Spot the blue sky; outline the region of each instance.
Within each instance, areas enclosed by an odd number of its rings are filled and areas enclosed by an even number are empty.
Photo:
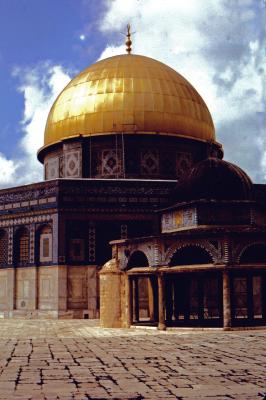
[[[266,0],[75,0],[0,0],[0,80],[1,96],[0,119],[0,188],[42,180],[42,168],[36,160],[36,151],[42,144],[44,126],[47,114],[55,97],[75,74],[100,58],[124,52],[124,39],[121,33],[125,31],[126,24],[130,22],[136,32],[133,38],[133,52],[147,55],[166,63],[184,75],[196,88],[204,98],[213,116],[218,140],[224,145],[226,159],[238,164],[247,171],[255,182],[266,182],[266,66]]]
[[[54,64],[62,65],[66,70],[79,71],[96,60],[106,44],[104,38],[94,25],[100,16],[103,8],[103,3],[96,1],[66,0],[0,0],[0,84],[3,101],[0,108],[1,138],[1,151],[10,157],[15,149],[10,144],[10,135],[13,143],[19,139],[20,131],[19,122],[22,118],[24,101],[23,96],[17,89],[24,79],[13,75],[16,68],[25,69],[33,68],[42,63],[49,60]],[[86,36],[84,40],[79,39],[82,35]]]

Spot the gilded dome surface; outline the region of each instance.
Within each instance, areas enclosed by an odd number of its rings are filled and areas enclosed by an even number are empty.
[[[134,55],[119,55],[102,60],[90,66],[75,77],[60,94],[54,103],[50,111],[45,128],[44,147],[59,142],[64,139],[79,136],[102,135],[118,133],[147,133],[166,134],[202,140],[215,141],[214,125],[208,109],[202,98],[187,80],[171,68],[161,62],[144,56]]]

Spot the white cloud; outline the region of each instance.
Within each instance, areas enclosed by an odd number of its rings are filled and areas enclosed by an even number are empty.
[[[214,118],[218,140],[224,145],[225,157],[238,164],[248,172],[255,181],[266,181],[266,108],[265,104],[266,76],[266,7],[264,1],[250,0],[238,0],[234,1],[222,0],[152,0],[113,0],[108,3],[108,7],[100,26],[101,30],[113,35],[113,40],[103,53],[101,58],[112,55],[125,53],[125,47],[121,45],[121,32],[126,31],[126,25],[129,19],[132,24],[132,30],[137,32],[133,35],[133,52],[150,56],[168,64],[186,77],[204,98]]]
[[[36,159],[36,152],[43,144],[43,137],[47,116],[52,104],[59,93],[67,84],[70,80],[69,76],[60,65],[52,66],[47,63],[40,67],[38,67],[29,71],[24,75],[22,84],[20,85],[19,90],[24,95],[24,116],[22,122],[22,128],[25,134],[21,142],[22,147],[29,156],[32,155]]]
[[[42,180],[43,176],[43,167],[37,160],[36,154],[38,149],[43,145],[43,138],[46,120],[50,109],[56,97],[69,81],[70,77],[68,73],[64,71],[63,67],[59,65],[52,65],[48,62],[31,69],[26,69],[15,68],[13,76],[20,80],[18,90],[23,96],[24,100],[24,106],[23,117],[21,121],[21,127],[22,137],[20,141],[16,143],[18,156],[12,160],[5,159],[5,156],[0,154],[0,168],[1,172],[0,179],[0,187],[12,186],[14,185],[30,183]]]
[[[120,54],[124,52],[125,48],[125,46],[113,46],[111,45],[107,47],[106,48],[102,53],[100,57],[100,59],[103,59]]]
[[[1,173],[0,178],[1,184],[5,186],[7,184],[8,184],[13,181],[16,173],[16,170],[18,166],[16,166],[13,160],[8,160],[4,155],[0,153],[0,169]]]

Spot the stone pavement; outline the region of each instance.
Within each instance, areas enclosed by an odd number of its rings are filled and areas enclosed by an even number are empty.
[[[96,321],[80,320],[50,321],[52,320],[0,320],[0,399],[31,399],[35,400],[98,399],[136,400],[147,399],[225,399],[262,400],[266,392],[266,352],[264,341],[266,337],[266,330],[236,331],[231,332],[215,331],[199,331],[179,330],[163,332],[150,329],[99,329]]]

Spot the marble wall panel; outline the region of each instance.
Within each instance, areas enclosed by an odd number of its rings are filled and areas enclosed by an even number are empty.
[[[36,310],[36,302],[37,296],[36,287],[37,271],[36,267],[26,267],[24,268],[18,268],[16,271],[16,281],[15,288],[16,286],[15,299],[16,310]]]
[[[39,281],[38,285],[39,289],[38,301],[40,310],[58,310],[58,267],[56,266],[54,267],[39,267]]]
[[[68,266],[68,277],[67,281],[68,297],[68,309],[82,309],[86,310],[88,306],[87,294],[88,290],[87,270],[87,266]]]

